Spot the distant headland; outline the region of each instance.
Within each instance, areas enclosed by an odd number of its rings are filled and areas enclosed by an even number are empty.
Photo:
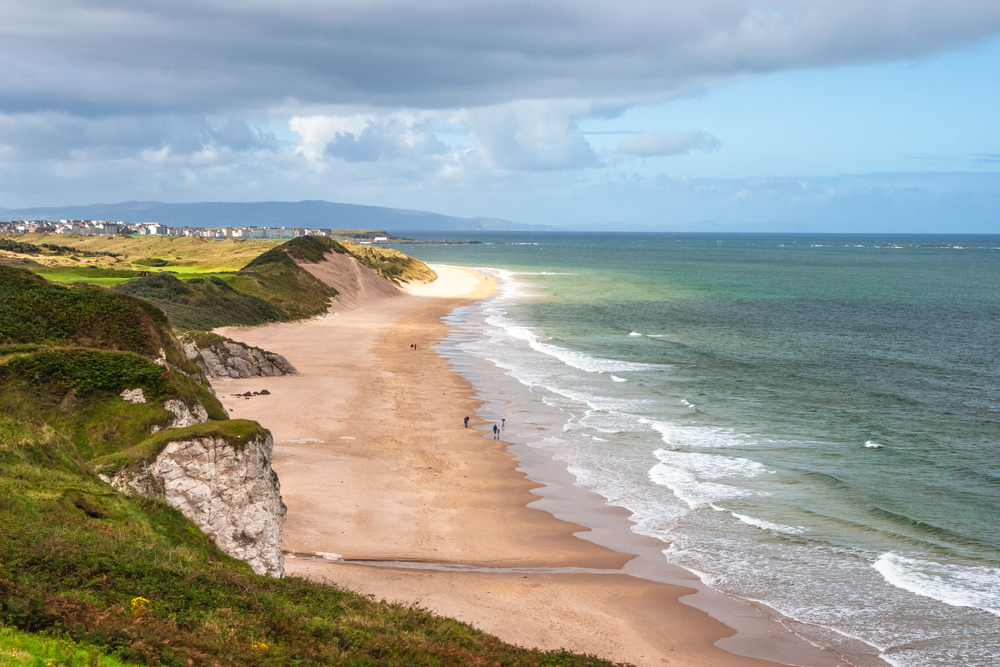
[[[158,223],[166,227],[194,227],[211,228],[244,227],[268,228],[297,227],[312,229],[349,229],[388,230],[396,233],[416,231],[543,231],[556,229],[545,225],[529,225],[488,217],[463,218],[431,212],[310,200],[295,202],[222,202],[172,203],[131,201],[114,204],[96,204],[72,206],[0,209],[0,220],[98,220],[125,223]]]

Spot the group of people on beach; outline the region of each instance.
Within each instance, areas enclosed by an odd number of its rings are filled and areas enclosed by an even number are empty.
[[[501,418],[501,425],[499,428],[494,422],[492,429],[494,435],[494,439],[500,439],[500,433],[505,427],[506,418]],[[466,416],[464,419],[464,427],[468,429],[468,425],[470,417]]]

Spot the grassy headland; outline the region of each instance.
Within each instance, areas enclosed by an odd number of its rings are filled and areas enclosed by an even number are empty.
[[[325,237],[306,236],[288,241],[261,240],[247,241],[233,239],[218,241],[194,237],[86,237],[68,234],[58,240],[64,245],[52,244],[52,237],[43,235],[7,236],[0,238],[0,265],[24,267],[49,280],[64,283],[84,283],[114,288],[118,292],[146,299],[166,313],[174,327],[184,330],[205,330],[228,325],[250,325],[307,318],[324,313],[337,292],[300,267],[296,262],[318,262],[331,253],[351,256],[394,283],[434,280],[435,274],[424,263],[389,248],[341,242]],[[345,229],[361,235],[377,233]]]
[[[408,606],[379,603],[372,598],[295,578],[276,579],[254,574],[246,564],[226,556],[194,524],[160,500],[120,494],[97,477],[95,465],[115,467],[150,461],[169,441],[203,434],[226,439],[233,448],[264,431],[255,422],[230,420],[185,358],[164,314],[143,300],[93,287],[74,288],[50,283],[26,270],[0,267],[0,496],[0,665],[118,667],[121,663],[181,667],[356,665],[606,665],[603,661],[564,652],[538,652],[508,645],[467,625]],[[167,399],[200,400],[214,421],[182,429],[165,428],[150,437],[152,426],[166,426],[170,415],[162,405]],[[120,398],[120,391],[141,387],[148,402],[133,404]]]

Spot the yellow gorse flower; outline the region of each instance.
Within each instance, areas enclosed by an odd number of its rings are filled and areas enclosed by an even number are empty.
[[[130,605],[131,614],[138,616],[143,614],[150,603],[150,600],[140,596],[132,599]]]

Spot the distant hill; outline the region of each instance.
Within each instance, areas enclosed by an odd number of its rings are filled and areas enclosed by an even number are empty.
[[[11,219],[94,219],[129,222],[157,222],[170,226],[201,226],[205,227],[250,226],[269,227],[292,226],[312,228],[359,229],[375,229],[393,232],[420,231],[538,231],[555,229],[544,225],[525,225],[497,218],[461,218],[429,212],[328,202],[319,200],[293,202],[209,202],[178,204],[133,201],[114,204],[96,204],[75,206],[2,209],[3,217]]]

